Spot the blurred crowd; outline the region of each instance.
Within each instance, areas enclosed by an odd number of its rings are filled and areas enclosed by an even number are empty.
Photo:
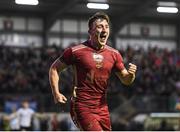
[[[49,92],[48,77],[48,70],[50,63],[50,59],[54,57],[54,55],[58,55],[56,52],[50,53],[48,49],[43,49],[25,48],[7,47],[1,46],[0,49],[0,57],[1,55],[0,64],[0,81],[1,87],[0,92],[3,93],[36,93],[38,92],[45,93]]]
[[[75,126],[70,118],[70,116],[58,114],[56,113],[44,114],[46,113],[36,113],[35,117],[34,115],[31,122],[30,131],[74,131],[78,130]],[[8,115],[0,115],[0,131],[22,131],[19,127],[19,125],[17,121],[16,123],[14,119],[8,120],[7,117]],[[27,130],[22,130],[25,131]],[[59,118],[60,117],[62,118]]]
[[[160,49],[156,47],[150,48],[145,51],[142,47],[137,50],[129,47],[125,50],[120,50],[121,55],[122,54],[126,67],[128,67],[128,63],[131,62],[135,63],[138,67],[136,79],[131,89],[127,89],[122,86],[114,75],[112,75],[110,80],[109,86],[109,90],[111,93],[120,92],[130,97],[135,94],[139,95],[143,95],[162,96],[160,95],[170,96],[176,94],[180,94],[180,50],[169,51],[166,49]],[[25,94],[44,93],[42,94],[51,93],[48,78],[48,71],[50,66],[55,59],[63,52],[63,48],[55,46],[46,47],[40,48],[35,48],[31,47],[27,48],[7,47],[2,45],[0,47],[0,57],[1,55],[0,64],[0,83],[1,85],[0,89],[0,93],[15,94],[23,93]],[[71,83],[69,83],[72,79],[71,68],[70,68],[62,74],[63,77],[61,89],[63,93],[68,94],[71,92]]]
[[[2,93],[33,93],[35,92],[46,93],[50,91],[48,81],[48,72],[50,65],[64,50],[60,47],[53,46],[44,48],[21,48],[0,46],[0,57],[1,55],[0,64],[0,82],[1,86],[0,91]],[[146,51],[142,48],[135,50],[129,46],[126,50],[120,50],[124,60],[124,62],[128,67],[127,63],[131,62],[135,63],[138,67],[137,76],[135,83],[135,92],[139,94],[170,94],[174,91],[174,87],[179,88],[180,78],[179,79],[180,71],[180,50],[169,51],[166,49],[160,49],[156,47],[154,48],[150,48]],[[69,81],[70,77],[69,71],[66,76],[64,75],[63,81],[66,81],[64,85],[68,85],[67,81]],[[69,92],[70,87],[67,86],[67,89],[63,88],[65,92]],[[111,81],[111,83],[114,83],[116,82],[114,78]],[[109,89],[116,90],[116,88],[111,88]],[[114,84],[110,85],[114,87]]]

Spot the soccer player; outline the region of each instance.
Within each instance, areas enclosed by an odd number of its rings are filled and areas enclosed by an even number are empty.
[[[89,131],[107,131],[111,130],[110,116],[109,113],[106,99],[108,79],[112,71],[115,72],[123,84],[130,85],[134,81],[135,77],[135,73],[137,68],[135,64],[130,63],[128,69],[125,68],[121,54],[116,50],[107,45],[107,40],[109,36],[110,30],[110,23],[108,15],[102,12],[98,12],[91,17],[88,22],[89,30],[88,29],[89,36],[88,40],[75,46],[65,49],[64,53],[51,65],[49,72],[49,79],[55,103],[66,103],[67,99],[59,90],[59,86],[58,84],[61,79],[61,77],[57,74],[68,66],[73,66],[74,75],[74,87],[73,94],[71,100],[71,117],[75,124],[80,130]]]

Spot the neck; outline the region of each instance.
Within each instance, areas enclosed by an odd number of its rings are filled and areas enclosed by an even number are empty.
[[[97,50],[100,50],[104,48],[104,45],[98,44],[100,43],[95,42],[92,40],[90,40],[90,42],[91,46]]]

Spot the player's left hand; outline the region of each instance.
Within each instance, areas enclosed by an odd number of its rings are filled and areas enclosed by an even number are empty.
[[[128,72],[130,74],[135,74],[137,69],[137,66],[135,64],[129,63],[129,67]]]

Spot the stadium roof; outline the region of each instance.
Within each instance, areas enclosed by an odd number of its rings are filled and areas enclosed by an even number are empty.
[[[180,13],[172,14],[167,14],[159,13],[156,11],[158,0],[39,0],[39,4],[35,6],[23,5],[19,5],[15,4],[15,0],[0,0],[0,15],[16,16],[24,16],[28,17],[31,16],[38,17],[42,17],[44,21],[45,19],[46,25],[46,29],[49,29],[58,18],[73,18],[73,17],[77,19],[86,19],[91,15],[100,10],[88,9],[86,5],[89,2],[95,2],[104,3],[104,2],[109,4],[109,8],[108,10],[104,10],[104,12],[108,13],[111,18],[112,24],[113,22],[114,29],[118,31],[125,24],[132,21],[143,21],[150,22],[154,21],[172,23],[178,24],[179,23],[180,23],[179,17],[180,19]],[[168,0],[171,2],[176,2],[176,7],[180,8],[180,0]],[[167,0],[161,0],[159,1],[163,1],[167,2]]]

